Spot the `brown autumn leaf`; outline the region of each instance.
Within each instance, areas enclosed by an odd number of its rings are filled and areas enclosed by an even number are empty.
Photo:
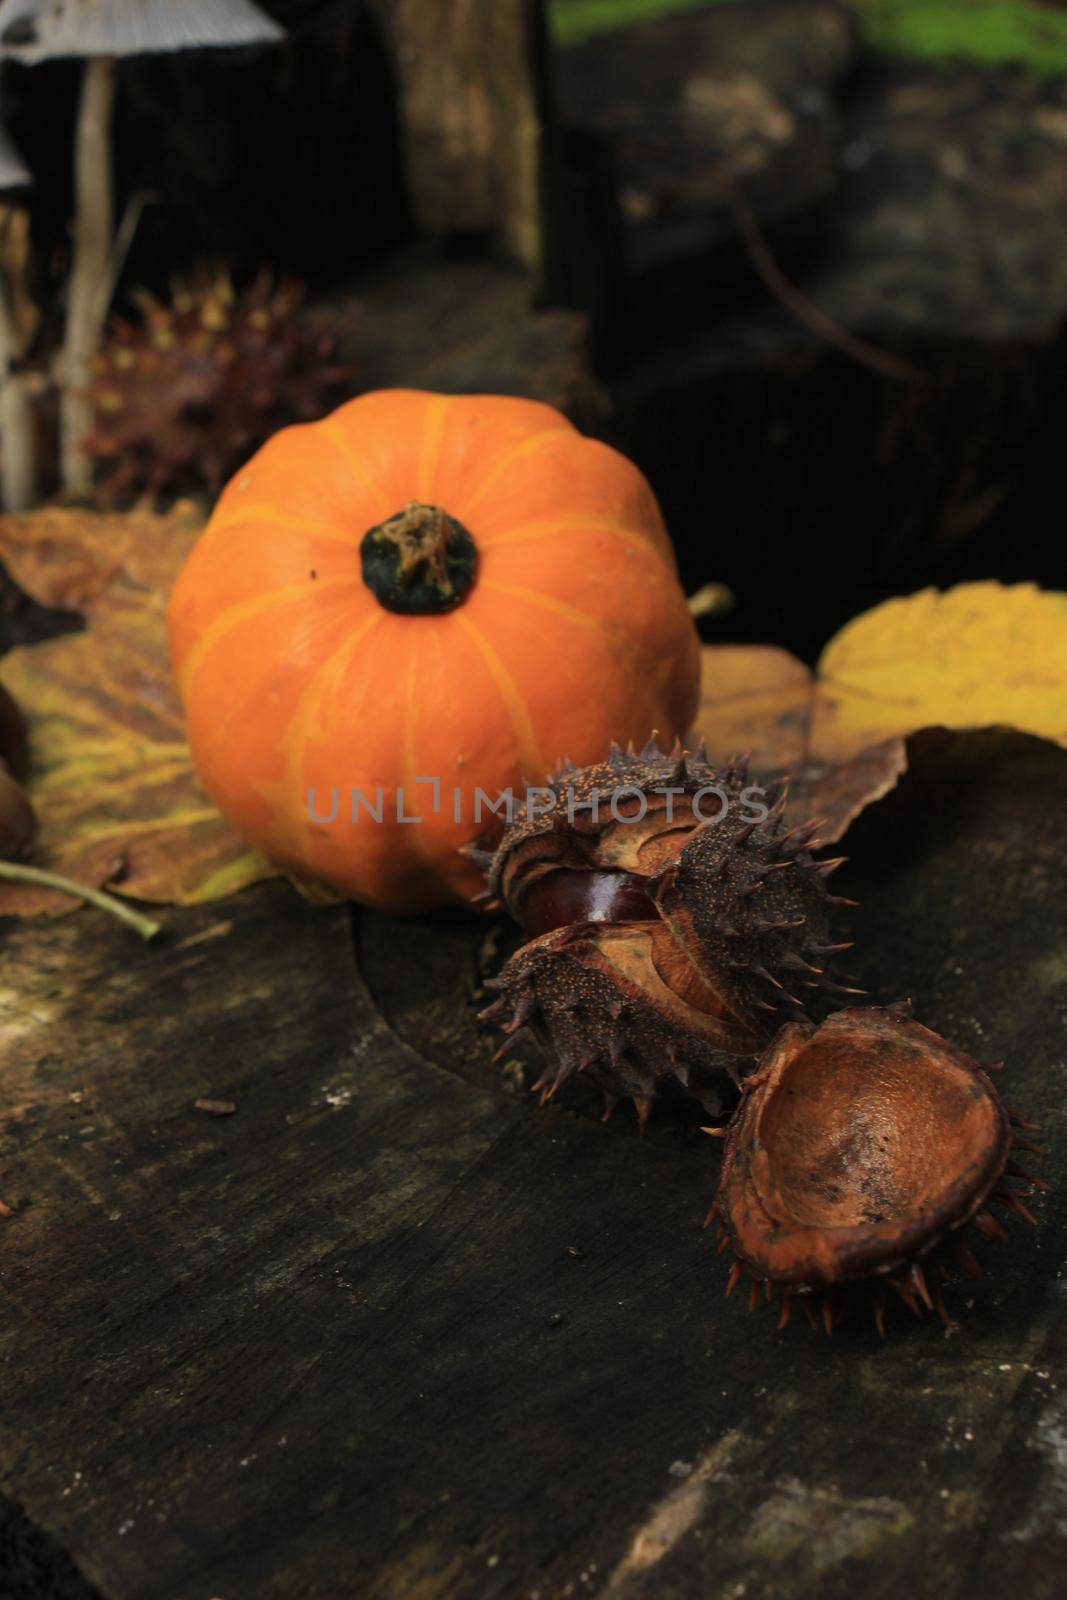
[[[86,630],[12,652],[3,660],[3,680],[24,708],[31,727],[30,792],[42,823],[36,863],[95,887],[109,881],[122,893],[149,901],[188,903],[219,898],[273,873],[268,863],[246,848],[200,791],[192,771],[167,658],[164,611],[171,583],[200,527],[190,507],[179,507],[165,518],[142,512],[108,516],[58,508],[0,521],[0,557],[26,592],[44,604],[82,612]],[[906,737],[922,728],[1008,725],[1067,744],[1067,596],[984,582],[892,601],[852,621],[828,646],[815,674],[788,653],[772,647],[713,646],[705,652],[704,693],[697,726],[717,758],[747,748],[760,775],[793,774],[794,813],[826,815],[825,842],[838,838],[863,807],[892,787],[907,764]],[[68,909],[74,902],[48,891],[0,882],[0,914]]]
[[[932,589],[884,603],[852,620],[826,647],[814,673],[786,651],[764,646],[709,646],[704,653],[703,690],[696,728],[716,760],[738,751],[751,751],[753,767],[764,779],[792,773],[790,812],[795,821],[815,815],[827,819],[819,834],[827,844],[841,837],[859,812],[894,786],[907,764],[907,738],[931,726],[959,730],[1004,725],[1067,745],[1067,595],[1042,591],[1030,583],[1006,586],[992,581],[963,584],[943,593]]]
[[[273,873],[264,859],[249,850],[201,792],[192,770],[168,659],[164,613],[171,584],[201,526],[189,506],[180,506],[164,517],[145,512],[108,515],[56,508],[25,516],[0,518],[0,558],[24,591],[43,604],[82,612],[85,630],[11,651],[2,661],[3,682],[21,706],[30,728],[29,791],[41,825],[32,863],[95,888],[105,883],[121,894],[146,901],[192,903],[221,897]],[[0,914],[65,911],[76,902],[35,886],[0,882]]]

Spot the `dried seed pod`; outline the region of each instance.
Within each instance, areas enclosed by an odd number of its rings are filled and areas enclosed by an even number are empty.
[[[842,990],[828,973],[827,960],[837,948],[828,932],[832,904],[824,883],[835,862],[815,862],[810,853],[815,826],[787,829],[783,823],[784,793],[768,806],[763,790],[749,785],[743,761],[714,771],[704,752],[662,751],[652,742],[639,753],[613,748],[606,763],[578,771],[566,764],[519,814],[488,863],[489,893],[504,903],[529,936],[495,982],[500,995],[483,1015],[513,1037],[526,1028],[538,1040],[547,1064],[537,1087],[547,1099],[576,1071],[604,1091],[608,1113],[619,1096],[633,1099],[642,1123],[664,1080],[675,1079],[698,1095],[712,1115],[721,1109],[722,1069],[736,1079],[741,1063],[758,1053],[785,1018],[822,1014]]]
[[[914,1312],[933,1307],[949,1322],[939,1291],[947,1243],[955,1244],[958,1263],[973,1276],[979,1269],[959,1232],[970,1222],[989,1235],[1004,1236],[987,1206],[990,1199],[1030,1216],[1006,1177],[1040,1182],[1010,1165],[1014,1118],[980,1065],[936,1034],[893,1009],[855,1008],[838,1012],[819,1026],[795,1022],[784,1027],[744,1087],[743,1098],[727,1134],[721,1182],[712,1216],[718,1219],[721,1248],[735,1251],[728,1293],[747,1269],[754,1298],[781,1296],[783,1324],[797,1291],[824,1291],[864,1279],[873,1282],[875,1319],[881,1329],[885,1305],[877,1285],[888,1284]],[[841,1298],[824,1294],[819,1314],[829,1333],[841,1309]],[[813,1317],[813,1295],[802,1302]]]
[[[212,494],[279,427],[318,418],[352,388],[353,368],[338,358],[344,329],[302,311],[303,289],[294,282],[275,283],[267,272],[239,292],[225,273],[200,273],[191,283],[176,285],[167,302],[143,291],[132,294],[138,314],[134,320],[112,319],[108,339],[95,360],[89,392],[95,423],[84,447],[98,469],[97,500],[106,505],[144,495],[155,497],[208,490]]]

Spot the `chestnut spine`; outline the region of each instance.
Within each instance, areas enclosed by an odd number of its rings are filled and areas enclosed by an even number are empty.
[[[764,790],[749,784],[747,761],[736,759],[716,771],[703,748],[665,752],[652,740],[641,752],[613,747],[606,762],[577,771],[566,762],[548,781],[549,807],[524,806],[491,857],[485,856],[490,895],[503,903],[529,936],[491,985],[498,996],[481,1016],[507,1033],[505,1051],[524,1034],[538,1041],[547,1065],[536,1087],[549,1100],[574,1073],[583,1073],[604,1092],[607,1115],[620,1097],[632,1100],[642,1125],[666,1080],[676,1080],[714,1116],[722,1110],[724,1092],[787,1019],[820,1015],[854,991],[838,982],[828,963],[849,944],[830,933],[832,909],[843,901],[827,892],[826,879],[841,862],[815,859],[817,825],[785,826],[786,788],[765,805]],[[717,817],[704,808],[711,793],[719,800]]]
[[[884,1333],[886,1285],[916,1314],[932,1309],[953,1329],[941,1292],[949,1247],[965,1275],[982,1275],[962,1230],[972,1225],[989,1238],[1007,1238],[989,1206],[994,1202],[1034,1222],[1020,1195],[1048,1186],[1013,1160],[1016,1148],[1042,1153],[1023,1133],[1032,1126],[1002,1101],[984,1067],[916,1021],[906,1007],[857,1007],[849,1002],[863,991],[841,983],[831,964],[851,944],[830,931],[836,907],[855,903],[827,892],[826,881],[845,858],[818,860],[817,822],[785,827],[786,787],[767,806],[755,801],[744,759],[713,769],[704,748],[663,752],[653,740],[640,751],[613,746],[606,762],[579,770],[567,762],[548,780],[547,805],[526,804],[492,852],[470,851],[487,872],[486,900],[507,908],[527,936],[489,987],[497,996],[481,1016],[507,1035],[496,1061],[525,1036],[537,1042],[545,1065],[534,1087],[544,1103],[578,1073],[603,1090],[607,1118],[621,1097],[633,1100],[642,1131],[656,1096],[670,1083],[680,1084],[713,1117],[723,1113],[722,1092],[731,1083],[742,1092],[728,1125],[704,1130],[726,1138],[720,1187],[705,1224],[716,1223],[720,1251],[734,1252],[725,1292],[750,1276],[749,1306],[778,1299],[782,1328],[798,1302],[814,1325],[832,1334],[851,1284],[867,1285],[878,1331]],[[699,796],[714,792],[724,804],[714,820],[700,809]]]

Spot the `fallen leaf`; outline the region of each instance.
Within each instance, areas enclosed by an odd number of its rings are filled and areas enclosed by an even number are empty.
[[[80,882],[149,901],[194,903],[223,897],[274,873],[267,861],[246,847],[199,789],[190,762],[166,652],[165,609],[170,586],[200,528],[188,505],[161,517],[146,512],[106,515],[54,508],[25,517],[0,519],[0,557],[23,589],[40,603],[82,613],[85,630],[12,651],[4,660],[4,681],[27,714],[31,732],[29,792],[42,825],[34,863]],[[850,622],[827,647],[815,674],[784,650],[763,646],[712,646],[704,653],[704,691],[697,727],[716,759],[747,749],[762,778],[793,774],[790,809],[793,817],[824,816],[823,841],[832,843],[867,804],[892,788],[907,765],[906,738],[924,728],[1006,725],[1067,744],[1067,596],[988,581],[888,602]],[[0,883],[0,914],[67,910],[75,902],[51,891]]]
[[[1067,595],[1046,592],[1029,583],[1007,586],[991,581],[963,584],[944,592],[931,589],[884,603],[849,622],[826,647],[814,673],[786,651],[764,646],[712,646],[704,650],[702,699],[696,729],[716,761],[740,751],[750,751],[753,769],[765,781],[791,773],[789,814],[794,821],[817,815],[827,820],[819,835],[826,844],[839,839],[862,809],[892,788],[907,765],[907,738],[927,728],[970,729],[1004,725],[1067,745]]]
[[[185,505],[162,517],[143,512],[105,515],[61,508],[0,520],[0,558],[24,591],[43,604],[76,610],[85,616],[85,630],[11,651],[3,660],[4,682],[22,708],[30,728],[30,771],[27,787],[41,823],[33,863],[96,888],[106,883],[119,894],[150,901],[192,903],[219,898],[274,873],[264,859],[247,848],[200,790],[191,766],[167,653],[165,615],[170,586],[201,526]],[[69,897],[33,887],[0,883],[0,914],[65,911],[75,904]]]
[[[1067,594],[1047,592],[1030,583],[1007,586],[991,581],[963,584],[943,593],[929,588],[907,598],[888,601],[848,623],[825,648],[817,669],[820,687],[813,744],[824,755],[851,754],[861,742],[872,743],[934,725],[957,729],[1004,725],[1067,745]]]

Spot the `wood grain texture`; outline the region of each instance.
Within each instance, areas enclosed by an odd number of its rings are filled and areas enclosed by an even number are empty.
[[[899,1313],[882,1344],[871,1328],[847,1322],[831,1340],[723,1299],[725,1273],[699,1223],[715,1185],[718,1149],[664,1115],[658,1137],[595,1121],[578,1102],[541,1112],[490,1066],[470,1016],[487,929],[456,919],[406,924],[360,917],[355,964],[348,912],[307,908],[281,885],[261,885],[225,907],[174,912],[166,945],[143,949],[92,913],[6,929],[0,959],[0,1196],[14,1213],[0,1220],[0,1485],[106,1600],[229,1600],[353,1596],[382,1600],[771,1597],[1050,1596],[1061,1594],[1067,1520],[1066,1308],[1061,1277],[1067,1218],[1060,1192],[1039,1199],[1040,1231],[1011,1225],[1011,1247],[979,1246],[987,1278],[952,1290],[960,1336]],[[919,1016],[985,1060],[1007,1059],[1004,1093],[1045,1124],[1046,1176],[1062,1181],[1067,1000],[1067,753],[1018,736],[937,741],[916,753],[899,789],[855,825],[848,892],[861,892],[856,969],[879,1001],[910,990]],[[226,1118],[196,1111],[197,1098],[236,1102]]]
[[[542,166],[546,109],[544,89],[545,26],[543,0],[391,0],[388,12],[399,88],[408,181],[416,223],[438,237],[480,233],[497,237],[506,251],[535,273],[542,262]]]

